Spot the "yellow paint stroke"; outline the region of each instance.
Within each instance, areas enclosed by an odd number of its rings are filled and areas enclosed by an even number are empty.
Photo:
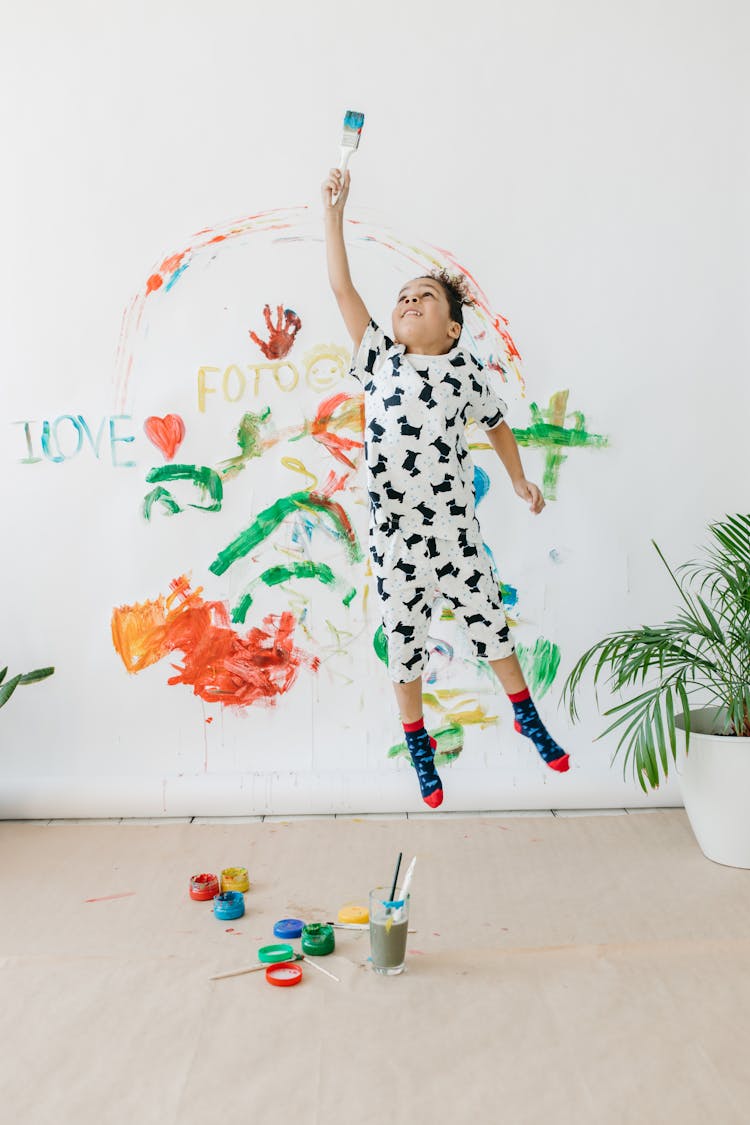
[[[287,547],[275,544],[274,549],[278,554],[298,560],[301,558],[307,558],[306,552],[301,547]]]
[[[353,634],[345,630],[338,630],[328,618],[325,623],[334,639],[335,645],[326,647],[325,651],[332,655],[347,654],[346,644],[353,639]]]
[[[452,724],[461,726],[472,725],[479,725],[483,730],[486,726],[498,723],[498,716],[489,714],[473,695],[461,689],[437,689],[434,693],[428,692],[423,694],[423,702],[426,706],[438,711],[448,719]],[[459,707],[454,709],[446,705],[447,701],[458,701]],[[461,704],[465,705],[462,710]]]
[[[247,368],[255,377],[253,394],[257,396],[259,392],[260,377],[265,372],[270,372],[278,388],[282,391],[288,393],[295,389],[299,380],[299,372],[294,363],[285,358],[284,360],[247,365]],[[285,368],[289,374],[282,378],[281,373]]]
[[[315,489],[318,483],[318,477],[307,469],[305,465],[298,459],[293,457],[286,456],[281,458],[281,464],[292,471],[303,475],[312,482],[309,487],[309,490]]]
[[[321,343],[308,350],[303,357],[303,364],[305,368],[305,377],[308,384],[314,391],[320,392],[328,391],[335,385],[347,374],[351,361],[351,351],[338,345]]]
[[[472,725],[479,725],[481,729],[497,723],[500,718],[496,715],[491,715],[480,705],[477,706],[471,710],[461,711],[447,711],[447,718],[452,724],[461,726]]]

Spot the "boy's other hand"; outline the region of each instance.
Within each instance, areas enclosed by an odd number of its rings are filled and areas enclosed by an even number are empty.
[[[545,506],[545,501],[540,490],[537,485],[524,478],[522,478],[514,482],[513,488],[519,497],[529,504],[530,509],[533,514],[539,514]]]
[[[323,182],[321,190],[325,212],[342,213],[348,197],[350,185],[350,173],[348,169],[343,177],[339,168],[331,168],[327,179]],[[338,196],[334,202],[333,195]]]

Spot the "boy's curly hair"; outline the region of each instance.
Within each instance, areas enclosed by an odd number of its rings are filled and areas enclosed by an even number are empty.
[[[452,320],[463,326],[463,307],[473,307],[476,303],[470,292],[466,277],[462,274],[452,275],[444,268],[431,271],[428,276],[440,284],[444,291],[448,300],[450,316]]]

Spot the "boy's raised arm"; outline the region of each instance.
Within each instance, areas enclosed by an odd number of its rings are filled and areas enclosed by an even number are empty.
[[[370,319],[370,315],[362,299],[352,282],[343,233],[343,216],[350,185],[350,174],[347,170],[343,181],[340,170],[333,168],[322,185],[328,273],[330,284],[355,348],[359,346]],[[336,192],[338,196],[335,203],[331,200]]]

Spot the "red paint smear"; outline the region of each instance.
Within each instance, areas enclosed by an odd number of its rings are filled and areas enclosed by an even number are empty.
[[[270,304],[265,304],[263,312],[269,339],[265,342],[253,331],[248,332],[251,338],[267,359],[280,359],[286,357],[292,348],[296,336],[302,326],[299,316],[292,309],[285,309],[283,305],[277,305],[275,324],[272,318]]]
[[[183,419],[177,414],[168,414],[163,417],[151,416],[144,423],[144,431],[149,439],[163,454],[168,462],[173,459],[177,450],[182,443],[185,435],[185,425]]]
[[[213,721],[213,716],[206,718],[205,722],[210,725]]]
[[[149,277],[146,286],[146,293],[147,295],[161,287],[163,284],[163,280],[161,276],[155,273]]]
[[[348,395],[344,392],[340,392],[322,401],[310,426],[310,435],[328,450],[335,459],[354,469],[355,465],[346,455],[345,451],[353,449],[361,450],[364,443],[355,439],[341,436],[333,430],[344,428],[359,430],[360,434],[364,429],[364,397]]]
[[[115,900],[135,895],[137,892],[126,892],[122,893],[83,900],[86,903],[91,903]]]
[[[217,601],[205,602],[201,596],[201,589],[191,591],[188,579],[183,576],[170,582],[172,593],[167,597],[140,605],[121,607],[113,612],[112,631],[115,647],[129,671],[139,671],[157,662],[170,652],[181,651],[184,657],[182,665],[173,664],[176,673],[167,683],[192,685],[194,693],[207,702],[219,702],[229,706],[245,706],[261,700],[272,703],[290,688],[303,664],[317,671],[320,660],[296,648],[292,642],[296,619],[288,611],[264,617],[263,628],[253,627],[243,635],[232,629],[228,605]]]

